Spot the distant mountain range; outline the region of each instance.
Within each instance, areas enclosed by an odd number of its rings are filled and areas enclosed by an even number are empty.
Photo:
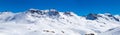
[[[97,14],[91,13],[85,16],[79,16],[72,12],[60,12],[54,9],[44,10],[34,9],[30,9],[24,12],[15,13],[9,12],[1,12],[0,15],[0,35],[120,35],[120,15],[113,15],[109,13],[101,14]]]

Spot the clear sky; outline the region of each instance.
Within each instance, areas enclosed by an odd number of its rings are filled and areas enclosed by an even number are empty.
[[[120,0],[0,0],[0,11],[3,11],[7,10],[15,12],[21,12],[26,10],[30,8],[45,9],[49,9],[54,8],[60,11],[72,11],[77,14],[80,15],[85,15],[89,13],[101,13],[110,12],[112,14],[120,14]]]

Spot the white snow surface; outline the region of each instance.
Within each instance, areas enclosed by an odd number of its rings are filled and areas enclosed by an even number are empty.
[[[31,13],[30,11],[33,10],[33,11],[37,11],[39,9],[29,9],[31,10],[29,11],[22,12],[18,13],[6,12],[1,12],[0,15],[0,35],[82,35],[94,33],[92,34],[97,35],[120,35],[120,21],[116,21],[110,17],[109,17],[105,14],[97,14],[103,17],[97,17],[99,18],[95,20],[91,20],[85,19],[87,18],[83,16],[79,16],[75,14],[72,12],[71,11],[69,15],[63,13],[66,13],[64,12],[57,12],[59,13],[59,17],[58,15],[56,16],[51,16],[47,14],[43,14],[43,15],[35,13]],[[39,10],[45,13],[47,13],[51,11],[51,12],[58,11],[56,10],[53,9],[49,10]],[[118,15],[114,15],[114,17],[120,20],[120,16]]]

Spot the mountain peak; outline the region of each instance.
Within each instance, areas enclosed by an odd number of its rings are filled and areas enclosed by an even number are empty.
[[[65,15],[69,16],[73,16],[72,12],[67,11],[69,12],[64,12]]]
[[[55,9],[51,9],[48,11],[54,12],[58,10]]]
[[[50,9],[44,10],[34,9],[32,8],[28,10],[28,13],[31,13],[32,15],[37,16],[42,15],[40,16],[44,15],[45,17],[45,15],[49,17],[58,17],[63,15],[72,16],[77,15],[72,12],[60,12],[55,9]]]
[[[103,34],[106,32],[110,33],[115,32],[119,33],[120,30],[118,30],[116,28],[120,27],[120,23],[119,19],[120,21],[120,16],[116,15],[118,16],[116,16],[109,14],[97,14],[91,13],[89,14],[85,17],[78,16],[74,13],[69,11],[67,12],[60,12],[54,9],[41,10],[37,9],[29,9],[26,14],[26,12],[16,13],[18,14],[7,12],[2,12],[2,14],[0,14],[0,35],[3,34],[8,35],[12,34],[10,35],[51,35],[49,34],[56,35],[95,35],[99,34],[98,35],[102,33]],[[58,19],[53,19],[56,18]],[[117,30],[116,32],[115,30],[116,30]],[[19,30],[16,30],[17,29]]]
[[[40,9],[31,8],[28,10],[38,10]]]
[[[86,19],[93,20],[97,19],[98,15],[93,13],[91,13],[87,15],[86,18]]]

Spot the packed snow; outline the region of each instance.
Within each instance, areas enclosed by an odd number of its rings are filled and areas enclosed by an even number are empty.
[[[79,16],[72,12],[61,12],[54,9],[43,10],[35,9],[30,9],[24,12],[17,13],[7,12],[1,12],[0,15],[0,35],[120,35],[120,16],[118,15],[112,15],[108,13],[102,14],[95,14],[91,13],[85,16]]]

